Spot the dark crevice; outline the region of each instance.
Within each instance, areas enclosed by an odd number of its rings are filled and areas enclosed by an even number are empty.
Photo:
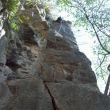
[[[46,83],[46,82],[43,81],[45,87],[51,98],[52,102],[52,103],[54,110],[59,110],[59,108],[58,108],[53,96],[52,95]]]

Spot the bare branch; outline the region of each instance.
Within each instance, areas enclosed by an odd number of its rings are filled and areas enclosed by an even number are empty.
[[[96,71],[100,68],[104,61],[106,57],[106,56],[105,54],[102,60],[101,59],[99,66],[95,69]]]
[[[94,24],[101,33],[108,37],[110,37],[110,35],[109,35],[103,31],[95,24]]]
[[[98,34],[93,23],[91,22],[87,14],[85,9],[82,10],[84,10],[84,14],[88,22],[89,22],[92,27],[94,31],[98,41],[103,50],[107,52],[109,55],[110,53],[110,51],[105,48],[101,42]]]

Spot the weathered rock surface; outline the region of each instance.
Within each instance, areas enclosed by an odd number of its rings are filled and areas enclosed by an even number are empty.
[[[44,85],[43,86],[43,82],[40,79],[32,77],[32,78],[23,79],[15,80],[12,82],[8,82],[8,84],[10,88],[10,90],[15,89],[13,90],[14,92],[14,96],[12,97],[10,97],[9,102],[7,105],[7,106],[4,107],[3,110],[54,110],[53,107],[51,99]],[[13,88],[12,86],[13,84]]]
[[[110,110],[110,98],[101,94],[97,86],[97,83],[95,75],[91,68],[91,63],[87,57],[83,53],[79,51],[75,38],[72,32],[70,27],[71,23],[62,19],[61,22],[53,21],[49,23],[45,19],[45,14],[41,11],[43,7],[39,6],[38,7],[34,7],[30,9],[21,10],[20,15],[25,14],[23,15],[28,16],[32,19],[26,19],[24,23],[21,26],[19,33],[12,31],[10,33],[10,38],[5,36],[0,39],[0,110]],[[32,10],[34,14],[32,16]]]
[[[52,97],[54,97],[54,99],[57,110],[109,110],[110,108],[109,101],[110,103],[110,98],[101,94],[101,93],[94,89],[93,90],[91,85],[91,88],[89,85],[85,85],[81,84],[81,85],[74,84],[70,82],[63,82],[61,83],[48,83],[47,85],[49,89],[49,90],[51,93]]]

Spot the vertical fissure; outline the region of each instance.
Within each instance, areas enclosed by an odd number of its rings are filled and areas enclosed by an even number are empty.
[[[43,82],[45,87],[49,94],[51,99],[54,110],[59,110],[59,108],[58,108],[53,96],[52,95],[46,83],[47,82]]]

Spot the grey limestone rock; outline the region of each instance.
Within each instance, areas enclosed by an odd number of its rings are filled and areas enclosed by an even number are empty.
[[[61,82],[63,83],[47,83],[48,88],[51,93],[51,94],[54,99],[55,104],[58,110],[109,110],[110,108],[109,101],[110,103],[110,98],[106,96],[105,96],[99,92],[95,89],[91,88],[93,89],[87,87],[87,85],[81,85],[73,84],[69,82],[70,83]]]
[[[2,38],[1,36],[0,43],[0,63],[5,64],[6,62],[6,53],[7,43],[7,39],[4,35]]]
[[[61,34],[63,37],[63,39],[67,40],[65,41],[69,43],[72,48],[74,48],[75,45],[78,49],[77,44],[77,43],[73,33],[71,29],[71,26],[69,22],[64,20],[63,19],[61,23],[55,22],[53,22],[51,29],[55,32],[56,30],[57,32],[57,33]]]
[[[23,79],[15,80],[16,92],[15,90],[16,99],[15,97],[11,97],[8,104],[2,109],[0,110],[54,110],[53,108],[51,99],[47,91],[44,86],[43,82],[40,79],[32,77],[33,78]],[[11,83],[10,86],[11,88]]]
[[[10,39],[8,37],[8,47],[7,44],[7,40],[4,35],[0,40],[0,110],[110,110],[110,97],[101,94],[97,86],[97,82],[95,74],[92,69],[90,60],[83,53],[79,51],[78,46],[73,33],[71,29],[71,22],[63,20],[61,22],[57,21],[52,21],[50,26],[48,26],[49,23],[44,19],[45,15],[43,7],[39,5],[39,7],[29,7],[31,8],[25,7],[25,11],[19,13],[28,15],[32,17],[32,21],[31,19],[28,23],[28,19],[23,25],[22,23],[19,33],[12,32]],[[47,43],[43,48],[41,40],[44,39]]]

